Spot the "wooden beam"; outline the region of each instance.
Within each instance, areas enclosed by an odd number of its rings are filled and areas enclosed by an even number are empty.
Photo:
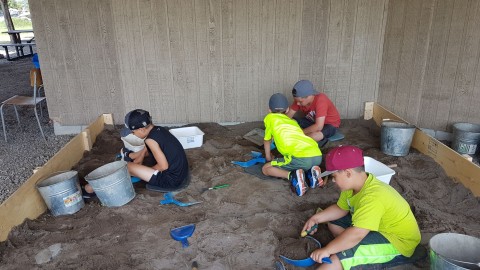
[[[426,155],[433,158],[445,171],[448,176],[452,178],[453,181],[462,183],[466,187],[470,189],[475,196],[480,196],[480,167],[467,159],[455,151],[439,141],[417,128],[414,135],[411,146]],[[369,118],[364,118],[368,120],[373,118],[377,125],[380,126],[383,119],[389,119],[409,123],[405,120],[381,106],[375,103],[373,106],[373,115]]]
[[[8,237],[8,235],[13,227],[23,223],[25,219],[34,219],[44,213],[47,209],[43,199],[37,189],[36,184],[40,181],[47,178],[54,173],[61,171],[65,171],[69,170],[81,160],[86,149],[91,149],[91,145],[87,145],[89,140],[85,140],[85,136],[82,132],[72,139],[43,166],[39,169],[6,200],[0,206],[0,241],[5,241]],[[84,130],[89,134],[92,142],[103,129],[106,122],[113,124],[112,115],[103,115]]]

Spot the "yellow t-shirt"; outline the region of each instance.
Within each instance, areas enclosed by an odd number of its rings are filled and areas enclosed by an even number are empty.
[[[336,204],[341,208],[348,211],[352,214],[352,225],[356,227],[367,229],[371,231],[377,231],[383,235],[402,255],[409,257],[412,255],[416,247],[420,243],[421,237],[419,227],[409,205],[401,195],[391,186],[378,180],[370,173],[361,191],[354,195],[352,190],[342,191]]]
[[[264,118],[265,132],[264,140],[268,141],[273,138],[277,149],[283,156],[287,165],[290,162],[292,157],[301,158],[313,157],[322,155],[321,150],[320,150],[316,141],[310,137],[306,136],[296,121],[290,118],[286,115],[282,113],[270,113]]]

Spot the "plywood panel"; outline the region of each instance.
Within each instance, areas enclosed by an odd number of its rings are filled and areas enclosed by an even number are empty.
[[[133,55],[129,49],[132,46],[129,42],[130,33],[127,29],[127,14],[128,10],[124,8],[127,0],[116,0],[114,5],[112,5],[112,15],[114,19],[114,28],[116,44],[116,49],[118,57],[118,75],[117,79],[124,90],[123,93],[123,105],[121,108],[123,109],[122,116],[128,111],[134,108],[135,101],[134,92],[130,89],[134,89],[131,69],[130,60]],[[116,116],[116,119],[120,119],[121,117]]]
[[[291,95],[290,93],[285,93],[285,89],[274,89],[274,82],[276,77],[273,71],[274,67],[273,65],[275,52],[274,47],[275,11],[271,6],[275,6],[275,0],[265,0],[261,2],[261,12],[260,17],[263,18],[260,25],[261,41],[261,50],[260,73],[261,78],[259,85],[259,98],[258,102],[259,112],[260,115],[265,115],[268,109],[267,104],[271,95],[277,92],[283,92],[289,99]],[[252,119],[256,119],[255,115]]]
[[[408,89],[408,101],[404,108],[404,115],[406,119],[412,123],[416,123],[420,109],[420,105],[423,88],[423,82],[425,74],[426,65],[430,40],[431,30],[434,12],[435,0],[431,0],[427,1],[422,1],[421,12],[418,22],[418,29],[416,39],[412,71],[411,76],[405,80],[411,80],[410,89]]]
[[[171,0],[167,1],[168,19],[168,25],[170,42],[172,65],[173,83],[174,99],[176,116],[175,121],[178,123],[184,123],[187,121],[186,112],[186,103],[187,97],[185,93],[186,85],[186,69],[184,45],[184,38],[182,24],[182,20],[183,16],[181,8],[181,1]]]
[[[235,103],[235,88],[234,73],[235,57],[234,36],[235,32],[234,21],[234,4],[233,0],[221,0],[222,10],[221,16],[222,20],[222,47],[223,61],[222,65],[223,77],[224,101],[225,108],[231,108],[225,110],[225,121],[235,121],[237,113]]]
[[[156,123],[175,123],[175,110],[175,101],[173,82],[171,54],[171,50],[168,27],[169,27],[168,12],[166,1],[152,1],[152,18],[155,24],[154,30],[156,34],[155,37],[156,68],[158,71],[157,76],[159,85],[156,91],[150,91],[150,99],[153,105],[151,111]],[[201,109],[197,113],[201,114]]]
[[[277,0],[275,7],[275,28],[274,49],[275,53],[274,58],[274,88],[278,90],[276,91],[283,92],[282,89],[287,86],[285,80],[286,76],[286,65],[290,64],[286,60],[288,41],[287,42],[288,16],[288,0]]]
[[[209,59],[210,93],[210,102],[212,106],[212,116],[211,120],[215,122],[220,122],[224,119],[223,114],[225,109],[224,106],[224,99],[222,85],[222,71],[221,64],[222,60],[221,43],[221,35],[222,31],[221,18],[221,4],[220,0],[208,0],[208,33],[207,37],[209,53]]]
[[[337,85],[335,96],[335,104],[341,116],[345,118],[350,118],[348,114],[348,105],[350,93],[351,74],[353,58],[352,59],[354,44],[354,34],[356,26],[357,14],[357,1],[348,0],[343,2],[342,15],[342,26],[341,41],[339,55],[339,61]]]
[[[84,122],[103,111],[114,112],[119,123],[125,112],[135,108],[144,108],[151,112],[156,123],[172,123],[254,121],[263,119],[268,98],[274,92],[283,92],[291,99],[291,87],[299,79],[310,79],[320,91],[325,91],[338,106],[344,117],[357,117],[361,102],[365,100],[362,91],[375,92],[380,72],[376,61],[381,58],[385,0],[364,1],[294,0],[183,0],[179,1],[167,0],[103,0],[99,1],[85,0],[72,1],[40,0],[41,18],[38,33],[39,48],[43,48],[47,56],[43,67],[51,102],[50,114],[56,121],[66,125]],[[367,87],[359,81],[361,77],[369,78]]]
[[[435,121],[435,117],[437,109],[438,99],[437,94],[439,90],[445,61],[445,51],[447,47],[448,37],[453,8],[453,1],[437,1],[435,9],[435,14],[433,20],[431,41],[429,49],[429,55],[427,61],[426,72],[424,82],[424,86],[421,99],[421,104],[422,112],[419,116],[418,123],[421,126],[431,126]]]
[[[246,111],[246,107],[248,103],[248,91],[250,91],[249,87],[248,70],[248,57],[244,57],[248,54],[248,19],[247,0],[234,0],[234,9],[235,13],[234,17],[235,23],[235,69],[236,103],[235,109],[237,113],[236,117],[236,121],[241,121],[245,119]]]
[[[361,115],[363,111],[361,108],[362,103],[361,100],[361,96],[365,87],[364,83],[366,66],[366,55],[367,45],[369,42],[367,39],[367,31],[369,15],[369,1],[365,0],[358,0],[357,6],[355,30],[353,38],[352,62],[351,69],[350,83],[348,96],[347,100],[349,104],[345,105],[347,110],[346,115],[347,118],[355,118]]]
[[[343,8],[343,1],[330,1],[329,17],[328,26],[328,33],[326,57],[325,69],[325,73],[324,77],[325,85],[324,92],[327,94],[334,104],[336,104],[336,92],[338,88],[338,80],[339,58],[341,44],[342,26],[343,18],[342,14]]]
[[[309,57],[313,58],[311,77],[300,76],[300,79],[310,79],[317,88],[318,91],[325,91],[325,71],[327,51],[328,37],[329,14],[330,10],[330,1],[326,0],[322,0],[318,1],[315,1],[315,6],[314,39],[313,43],[314,49],[313,54]],[[300,62],[300,66],[302,66],[304,62]],[[309,41],[303,41],[302,39],[302,44]]]
[[[405,1],[389,1],[388,11],[389,17],[386,27],[386,31],[389,36],[388,42],[385,42],[383,49],[383,58],[382,69],[378,102],[388,108],[392,108],[395,101],[395,96],[398,80],[398,73],[401,51],[401,47],[403,43],[404,32],[403,31],[405,21],[406,3]]]
[[[367,46],[366,58],[366,62],[365,79],[365,87],[360,100],[377,100],[379,91],[380,72],[382,65],[382,60],[384,45],[384,36],[388,15],[388,10],[389,0],[377,0],[368,2],[372,4],[369,9],[369,16],[367,38],[369,42]]]
[[[315,39],[316,13],[316,7],[320,6],[316,0],[304,0],[303,4],[301,34],[300,61],[300,65],[299,74],[300,78],[311,78],[314,58],[312,56],[314,55]]]
[[[398,68],[398,76],[392,108],[401,115],[405,115],[405,110],[407,107],[408,97],[411,87],[412,80],[408,79],[412,77],[414,59],[415,57],[415,50],[418,27],[418,20],[420,20],[422,2],[413,0],[414,1],[406,1],[405,6],[403,34],[403,37],[399,59]]]
[[[259,101],[259,92],[263,89],[260,89],[260,83],[261,79],[260,72],[260,67],[262,54],[261,53],[261,37],[260,26],[262,22],[260,17],[261,11],[260,6],[260,2],[256,0],[247,0],[248,20],[248,71],[248,102],[246,105],[247,110],[244,113],[248,115],[247,120],[251,121],[257,118],[260,113],[261,108],[260,107],[261,101]]]
[[[439,81],[439,86],[435,91],[434,100],[436,103],[436,108],[435,121],[433,124],[435,129],[446,130],[449,116],[449,108],[453,95],[452,95],[456,80],[459,63],[460,51],[464,44],[465,39],[463,30],[465,26],[465,22],[467,10],[466,0],[458,0],[453,3],[453,10],[450,25],[446,27],[451,29],[448,34],[448,39],[445,50],[444,63],[443,72]],[[463,42],[459,42],[460,39]]]
[[[440,123],[446,124],[464,121],[470,121],[480,123],[480,117],[478,117],[478,111],[479,103],[474,101],[478,101],[478,82],[474,82],[478,77],[480,50],[480,19],[478,15],[480,11],[480,3],[477,1],[465,1],[464,6],[466,9],[465,19],[458,21],[465,22],[462,26],[464,27],[463,34],[460,39],[464,42],[458,44],[459,48],[458,64],[455,76],[454,84],[451,88],[452,97],[449,103],[444,106],[441,114],[437,113],[437,115],[448,115],[448,123],[446,118]],[[476,85],[477,89],[473,86]],[[475,117],[475,112],[477,112]]]
[[[288,11],[288,26],[287,39],[286,72],[284,80],[284,85],[282,89],[290,94],[292,86],[298,81],[299,67],[300,57],[299,53],[300,49],[300,42],[301,34],[299,30],[302,24],[302,18],[301,13],[303,9],[302,1],[290,0],[287,7]]]

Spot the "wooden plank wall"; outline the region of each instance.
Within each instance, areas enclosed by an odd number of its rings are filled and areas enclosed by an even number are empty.
[[[480,16],[480,1],[472,0],[410,0],[406,1],[390,1],[388,8],[388,14],[382,62],[382,70],[380,79],[378,103],[384,106],[417,126],[439,130],[449,130],[452,123],[461,122],[480,123]]]
[[[375,100],[377,95],[385,27],[387,19],[388,0],[130,0],[30,0],[32,18],[47,95],[50,116],[62,125],[76,125],[89,123],[99,114],[112,113],[119,124],[125,112],[134,108],[143,108],[150,111],[157,123],[233,122],[261,120],[266,113],[269,95],[283,91],[291,101],[291,88],[298,79],[311,79],[318,90],[326,92],[338,107],[343,118],[358,118],[363,114],[363,101]]]

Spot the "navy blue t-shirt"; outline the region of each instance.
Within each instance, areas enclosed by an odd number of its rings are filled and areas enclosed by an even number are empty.
[[[168,169],[162,172],[162,175],[168,175],[167,179],[174,182],[168,183],[172,186],[178,186],[183,180],[187,178],[188,174],[188,163],[187,159],[186,154],[181,144],[176,137],[171,134],[168,130],[162,127],[158,126],[154,126],[145,139],[152,139],[158,143],[167,160],[169,166]],[[153,155],[147,144],[148,153],[153,156]]]

